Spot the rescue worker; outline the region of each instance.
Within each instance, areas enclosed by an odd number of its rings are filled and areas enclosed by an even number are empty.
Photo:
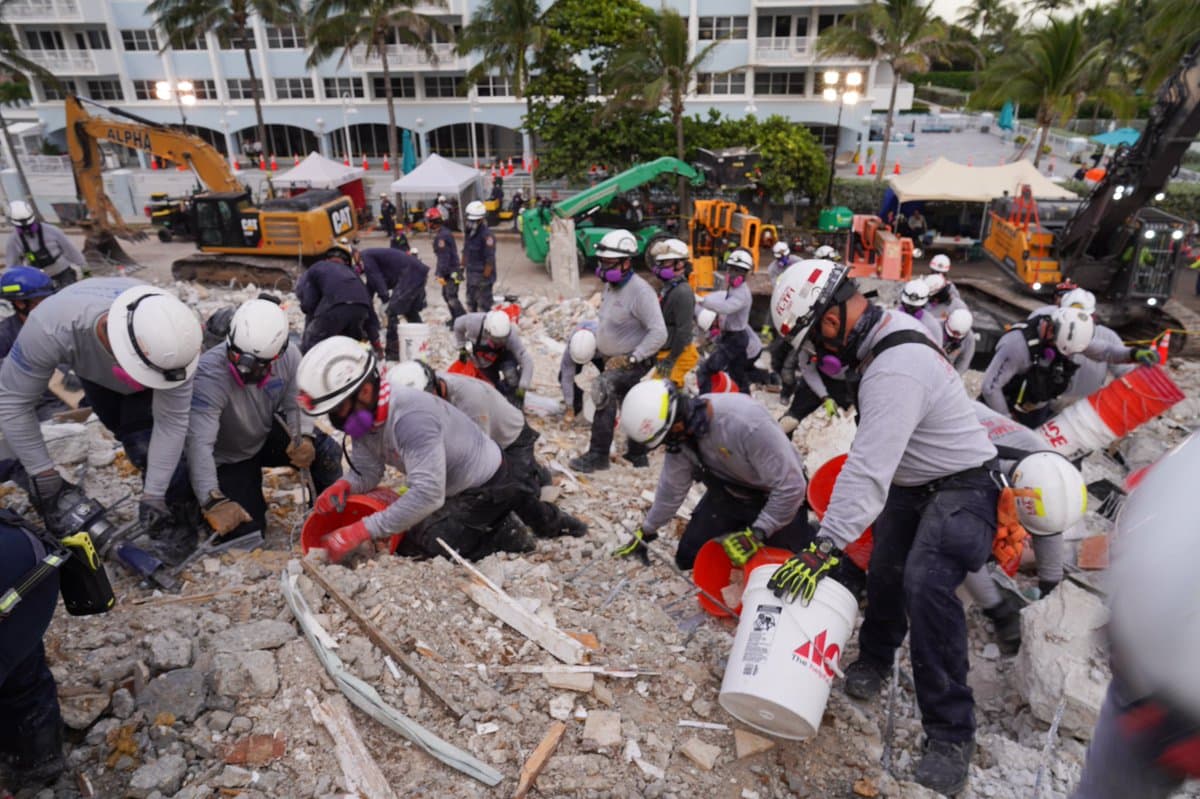
[[[1113,675],[1089,745],[1081,777],[1071,799],[1165,799],[1179,794],[1186,781],[1200,776],[1200,697],[1194,664],[1200,637],[1195,599],[1195,576],[1200,565],[1200,531],[1192,516],[1195,476],[1200,470],[1200,441],[1195,434],[1152,467],[1124,503],[1114,531],[1107,631]]]
[[[778,423],[783,433],[790,435],[808,415],[821,408],[829,419],[836,416],[839,408],[850,408],[855,402],[843,365],[837,359],[826,356],[818,358],[811,343],[805,342],[800,349],[792,351],[783,369],[783,379],[791,383],[793,389],[787,411]]]
[[[683,387],[686,376],[699,362],[699,352],[694,342],[693,323],[695,296],[687,280],[690,269],[690,255],[687,245],[681,240],[671,238],[657,243],[652,254],[652,271],[661,284],[658,295],[663,318],[667,331],[667,342],[657,355],[656,372],[660,377],[670,380],[678,389]]]
[[[366,541],[404,535],[396,554],[423,557],[445,554],[437,542],[439,537],[465,557],[476,560],[497,551],[525,552],[535,548],[529,532],[507,518],[526,501],[536,486],[519,475],[490,438],[461,411],[430,393],[396,385],[381,377],[375,356],[350,339],[335,336],[320,343],[302,357],[297,380],[301,408],[310,415],[327,415],[331,424],[353,440],[349,472],[322,493],[313,508],[318,515],[341,509],[349,495],[368,492],[382,484],[387,466],[395,467],[405,474],[405,492],[385,509],[324,535],[321,544],[335,564]]]
[[[484,381],[462,375],[435,371],[424,362],[406,361],[397,365],[390,376],[394,384],[429,392],[450,404],[464,413],[497,444],[516,475],[533,483],[534,487],[514,512],[538,537],[549,538],[564,536],[581,537],[588,531],[586,524],[540,498],[541,486],[550,484],[550,472],[535,459],[534,447],[539,435],[527,422],[523,413],[509,403],[495,388]]]
[[[940,347],[942,343],[943,333],[942,321],[936,318],[933,314],[928,312],[926,307],[929,301],[929,290],[925,280],[915,279],[908,282],[903,286],[899,299],[899,306],[901,310],[921,322],[928,332],[932,340]]]
[[[1157,350],[1113,345],[1093,341],[1094,323],[1090,315],[1077,308],[1058,308],[1052,315],[1039,316],[1015,325],[999,339],[994,356],[983,377],[981,396],[988,406],[1030,427],[1038,427],[1053,414],[1050,403],[1066,391],[1078,365],[1071,357],[1077,354],[1106,363],[1139,363],[1153,365],[1158,363]]]
[[[124,447],[128,459],[143,473],[144,483],[138,516],[164,560],[179,561],[194,547],[199,517],[182,459],[192,394],[192,378],[200,353],[202,334],[197,315],[169,292],[128,278],[92,278],[70,285],[42,301],[28,317],[0,371],[0,431],[30,477],[31,499],[53,532],[57,515],[70,509],[62,506],[83,497],[78,488],[66,482],[54,466],[39,428],[36,408],[59,364],[69,367],[80,379],[86,400],[101,422]]]
[[[466,222],[462,256],[465,268],[467,284],[467,306],[470,312],[489,311],[494,304],[493,289],[496,277],[495,238],[486,222],[486,209],[483,203],[477,200],[468,204],[465,210]]]
[[[951,312],[942,324],[943,332],[943,349],[957,372],[962,376],[969,369],[976,350],[976,342],[973,330],[973,316],[970,311],[964,308],[958,308]]]
[[[453,329],[456,342],[459,348],[459,362],[471,361],[476,369],[502,393],[508,401],[519,407],[523,406],[526,391],[532,383],[534,368],[533,356],[525,347],[508,314],[503,311],[473,312],[461,316],[455,321]]]
[[[697,371],[697,380],[701,394],[712,391],[712,377],[719,372],[725,371],[742,392],[749,392],[748,370],[753,361],[749,355],[753,346],[749,320],[752,298],[747,279],[753,268],[753,258],[746,249],[738,248],[730,252],[725,264],[727,290],[711,292],[700,299],[700,304],[703,308],[714,311],[719,315],[720,332],[713,350],[700,365]],[[761,352],[761,341],[756,348]]]
[[[345,336],[370,343],[374,349],[381,351],[379,322],[368,290],[361,277],[357,254],[352,246],[343,240],[326,252],[321,260],[309,267],[301,276],[296,286],[295,292],[306,319],[301,344],[301,353],[306,352],[319,342],[333,336]]]
[[[448,227],[444,225],[443,212],[435,206],[426,212],[425,217],[434,238],[433,247],[436,260],[435,274],[441,286],[442,296],[452,316],[447,324],[452,326],[454,321],[466,312],[459,298],[459,287],[463,281],[458,250],[452,234]]]
[[[232,319],[238,307],[234,305],[227,305],[219,308],[210,314],[204,324],[202,353],[223,342],[227,339]]]
[[[1119,364],[1105,363],[1079,354],[1072,358],[1078,366],[1059,402],[1064,404],[1089,396],[1104,386],[1110,377],[1114,379],[1119,378],[1136,368],[1136,364]],[[1096,299],[1092,292],[1078,288],[1061,294],[1058,301],[1060,307],[1078,308],[1091,315],[1095,321]],[[1093,341],[1113,349],[1118,349],[1124,346],[1120,336],[1111,328],[1095,322]]]
[[[583,391],[576,382],[576,378],[584,366],[590,362],[602,373],[604,367],[604,358],[597,355],[595,333],[597,326],[596,321],[585,321],[580,323],[572,334],[563,353],[560,364],[560,384],[563,394],[566,421],[570,422],[583,411]]]
[[[929,301],[926,307],[929,313],[933,315],[938,321],[944,321],[954,310],[970,308],[961,297],[956,287],[948,279],[944,273],[935,272],[924,276],[929,292]]]
[[[335,441],[314,427],[311,417],[302,414],[296,401],[296,373],[301,357],[298,346],[289,343],[288,317],[278,303],[255,298],[240,305],[233,318],[227,340],[202,354],[195,374],[186,452],[191,484],[206,520],[216,533],[232,538],[259,531],[266,533],[267,502],[262,493],[262,470],[267,467],[286,466],[310,470],[316,492],[321,492],[341,476],[341,449]]]
[[[437,195],[435,208],[439,211],[441,218],[446,225],[453,229],[457,229],[457,221],[454,215],[451,203],[445,195]]]
[[[396,208],[387,192],[380,194],[380,212],[379,216],[381,228],[385,235],[390,238],[394,235],[395,227]]]
[[[522,210],[524,206],[524,199],[521,192],[518,188],[514,193],[510,202],[510,206],[513,216],[513,231],[520,231],[520,219]]]
[[[694,482],[703,482],[706,490],[687,523],[675,554],[676,565],[684,571],[692,568],[697,553],[707,541],[718,538],[734,566],[743,566],[764,544],[796,551],[804,550],[812,538],[804,503],[806,485],[802,457],[776,425],[766,407],[746,394],[721,393],[690,397],[663,380],[649,380],[632,387],[621,407],[621,427],[629,438],[651,449],[666,443],[667,449],[653,503],[638,530],[614,552],[619,558],[637,554],[647,564],[646,544],[657,539],[657,531],[672,521]]]
[[[56,287],[61,287],[77,281],[86,271],[86,259],[80,251],[58,227],[38,220],[29,204],[17,199],[10,204],[9,217],[15,228],[6,245],[6,266],[24,265],[40,269],[53,278]]]
[[[857,432],[813,544],[775,571],[768,586],[785,601],[810,601],[825,576],[837,577],[849,560],[843,552],[873,521],[874,541],[867,578],[867,606],[859,637],[859,658],[846,669],[845,691],[858,700],[876,698],[905,634],[909,633],[915,688],[926,738],[923,754],[915,769],[916,782],[950,796],[965,787],[974,746],[975,725],[971,690],[967,684],[968,660],[966,617],[955,592],[967,574],[980,568],[989,556],[995,531],[999,488],[993,478],[997,452],[976,418],[962,382],[918,321],[902,313],[872,304],[860,292],[845,267],[825,260],[808,260],[791,267],[778,281],[771,302],[773,324],[798,347],[810,339],[820,354],[841,361],[854,388],[860,418]]]
[[[772,248],[772,252],[774,259],[768,268],[768,275],[773,285],[778,278],[796,259],[792,258],[789,245],[783,241],[777,241]]]
[[[427,307],[425,288],[430,268],[412,254],[389,248],[369,248],[360,252],[368,289],[372,295],[379,298],[385,307],[386,323],[385,357],[388,361],[400,359],[398,329],[401,318],[410,323],[422,323],[420,311]]]
[[[655,355],[667,342],[667,331],[657,296],[647,282],[633,272],[633,260],[638,254],[637,240],[628,230],[616,229],[604,235],[596,248],[597,275],[605,285],[600,309],[596,336],[598,353],[605,359],[605,371],[593,387],[596,410],[593,418],[588,452],[569,461],[570,468],[586,473],[609,468],[609,457],[619,405],[624,396],[652,367]],[[648,466],[645,447],[630,440],[625,457],[634,467]]]

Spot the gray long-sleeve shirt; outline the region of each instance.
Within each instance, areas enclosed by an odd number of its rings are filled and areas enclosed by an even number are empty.
[[[923,311],[920,316],[910,315],[914,319],[924,326],[930,337],[939,347],[943,345],[944,333],[941,320],[940,320],[926,308]]]
[[[225,343],[207,350],[201,357],[195,375],[187,442],[187,460],[192,488],[202,503],[212,491],[219,490],[216,467],[248,460],[259,452],[272,428],[275,414],[280,413],[287,419],[289,433],[312,434],[313,418],[301,413],[296,400],[296,375],[301,356],[296,344],[290,344],[282,356],[273,363],[271,374],[263,385],[240,385],[230,369]]]
[[[0,371],[0,431],[30,475],[45,471],[54,466],[42,437],[35,410],[57,365],[68,365],[79,377],[125,396],[136,392],[112,373],[117,361],[101,343],[95,329],[117,295],[143,282],[127,278],[93,278],[71,284],[40,303],[29,316]],[[169,481],[182,453],[186,437],[193,384],[190,379],[174,387],[153,392],[152,412],[154,421],[143,493],[149,496],[164,497]]]
[[[773,285],[787,268],[794,262],[793,257],[789,255],[782,258],[778,258],[772,261],[768,268],[768,277]]]
[[[997,452],[976,417],[962,380],[946,359],[924,344],[904,344],[887,349],[867,365],[858,388],[859,425],[848,457],[836,484],[820,531],[843,547],[855,540],[876,519],[884,505],[890,485],[917,486],[987,463]],[[888,311],[868,334],[858,355],[865,357],[873,345],[895,330],[926,330],[920,322],[900,312]]]
[[[653,357],[667,342],[667,332],[656,292],[637,274],[621,287],[606,283],[599,312],[599,321],[597,329],[597,349],[599,354],[605,357],[629,355],[640,361]]]
[[[487,337],[482,331],[487,312],[474,312],[459,316],[454,322],[453,330],[456,342],[460,348],[469,343],[474,347]],[[519,387],[527,389],[531,386],[534,372],[534,360],[531,354],[524,346],[519,333],[514,325],[506,342],[505,346],[520,365]]]
[[[385,467],[390,465],[404,472],[407,491],[387,508],[365,519],[365,526],[373,538],[383,538],[408,530],[440,508],[447,498],[483,485],[494,476],[501,463],[500,448],[464,414],[449,403],[424,391],[398,386],[392,383],[387,421],[355,442],[349,460],[353,467],[345,475],[354,494],[373,490],[383,479]]]
[[[503,450],[515,441],[524,429],[526,424],[524,413],[506,400],[502,394],[487,382],[474,378],[446,372],[437,372],[438,378],[444,381],[446,386],[446,400],[472,420],[493,441]]]
[[[687,447],[666,454],[653,503],[642,525],[644,531],[656,531],[669,522],[681,505],[697,476],[696,451],[704,466],[723,481],[768,494],[768,498],[753,525],[770,535],[793,520],[803,503],[806,487],[801,455],[778,426],[765,406],[745,394],[709,394],[699,397],[711,406],[710,428],[697,440],[694,452]]]
[[[949,298],[947,302],[938,302],[931,297],[926,306],[927,312],[932,313],[939,321],[944,322],[953,311],[959,309],[964,309],[969,310],[969,306],[962,298],[956,286],[952,283],[947,283],[947,291]]]
[[[26,257],[27,253],[36,252],[42,243],[51,256],[57,256],[57,261],[51,266],[43,269],[47,274],[56,275],[71,265],[83,267],[87,262],[80,251],[58,227],[40,222],[41,234],[31,234],[24,237],[17,229],[11,233],[6,245],[6,266],[31,265]]]
[[[570,354],[569,340],[568,346],[564,348],[560,363],[560,385],[563,395],[566,408],[571,409],[574,403],[575,379],[582,367],[574,362]],[[575,330],[586,329],[595,333],[597,326],[596,321],[588,320],[578,324]]]
[[[1117,364],[1095,360],[1079,354],[1071,358],[1079,367],[1073,376],[1067,389],[1062,396],[1062,400],[1074,400],[1087,397],[1104,386],[1109,376],[1116,378],[1123,376],[1136,368],[1136,364],[1128,363]],[[1094,340],[1100,340],[1111,350],[1122,348],[1128,349],[1116,332],[1107,326],[1095,325]]]
[[[747,281],[737,287],[721,291],[714,291],[701,298],[700,305],[719,314],[721,331],[735,332],[748,329],[752,298],[751,292]]]
[[[957,373],[961,375],[968,371],[976,350],[976,340],[974,331],[970,330],[960,341],[956,342],[947,335],[942,343]]]

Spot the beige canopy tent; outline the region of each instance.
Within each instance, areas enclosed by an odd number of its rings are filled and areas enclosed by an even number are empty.
[[[1004,195],[1015,196],[1021,185],[1029,184],[1036,199],[1067,199],[1077,197],[1074,193],[1050,180],[1039,172],[1031,162],[1025,160],[994,167],[969,166],[939,158],[930,164],[909,173],[890,177],[889,183],[900,204],[914,201],[989,202]]]

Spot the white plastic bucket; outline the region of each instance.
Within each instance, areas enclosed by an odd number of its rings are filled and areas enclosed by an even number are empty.
[[[1041,426],[1038,431],[1055,452],[1072,459],[1107,447],[1116,437],[1087,399],[1082,399],[1065,408],[1061,412]]]
[[[397,328],[399,361],[416,360],[427,361],[429,354],[431,329],[429,325],[421,323],[401,323]]]
[[[822,579],[810,604],[805,608],[798,600],[789,604],[775,597],[766,585],[778,567],[761,567],[751,572],[742,597],[742,613],[722,683],[718,703],[735,718],[752,727],[780,738],[803,740],[817,735],[835,674],[840,674],[840,659],[857,615],[858,603],[852,593],[832,579]]]

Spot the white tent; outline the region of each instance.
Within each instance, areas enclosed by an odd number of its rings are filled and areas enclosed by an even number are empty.
[[[1022,185],[1031,185],[1035,199],[1067,199],[1077,197],[1074,193],[1043,176],[1031,162],[1023,160],[1001,166],[989,167],[968,166],[939,158],[930,164],[906,174],[890,177],[889,183],[900,204],[913,201],[988,202],[1005,194],[1015,197]]]
[[[419,195],[453,194],[460,195],[469,194],[468,188],[474,185],[477,190],[481,172],[477,170],[454,162],[435,153],[430,155],[416,168],[391,184],[391,191],[396,194]]]
[[[334,189],[363,176],[364,172],[361,168],[348,166],[313,152],[293,168],[271,179],[275,186],[288,189],[302,189],[309,188]]]

